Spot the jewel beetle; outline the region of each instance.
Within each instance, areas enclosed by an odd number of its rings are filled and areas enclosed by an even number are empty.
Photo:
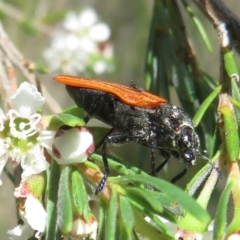
[[[172,155],[186,164],[184,170],[171,181],[174,182],[180,178],[186,173],[187,169],[195,163],[197,157],[205,158],[210,163],[212,167],[216,169],[211,161],[204,155],[200,149],[199,137],[196,133],[192,120],[189,115],[180,108],[174,105],[168,103],[165,99],[144,91],[133,84],[127,86],[115,83],[87,78],[62,75],[58,75],[53,78],[58,82],[66,85],[66,89],[71,98],[74,100],[77,106],[85,110],[87,114],[84,120],[87,123],[89,119],[93,116],[111,126],[115,131],[107,135],[102,142],[102,155],[105,172],[103,177],[96,190],[96,194],[102,190],[106,181],[110,171],[106,154],[106,144],[121,144],[133,141],[138,143],[151,149],[151,174],[155,175],[158,170],[163,166]],[[155,149],[159,149],[161,154],[165,157],[165,161],[157,168],[155,166]]]

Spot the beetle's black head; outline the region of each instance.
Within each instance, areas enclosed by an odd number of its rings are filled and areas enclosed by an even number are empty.
[[[180,160],[190,165],[194,165],[196,160],[196,156],[199,155],[199,150],[200,146],[199,139],[195,131],[195,129],[189,126],[183,126],[179,132],[176,136],[176,140],[175,140],[177,147]]]
[[[199,157],[205,160],[211,165],[211,166],[213,170],[214,168],[222,179],[222,175],[220,171],[209,158],[205,156],[203,152],[200,149],[200,143],[199,138],[195,131],[195,129],[190,127],[191,126],[185,126],[187,127],[183,127],[177,136],[176,143],[177,143],[178,153],[174,154],[177,157],[182,161],[186,163],[189,166],[194,165],[197,157]]]

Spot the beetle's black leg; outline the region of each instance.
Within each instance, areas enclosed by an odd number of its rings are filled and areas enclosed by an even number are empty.
[[[107,137],[109,135],[114,131],[114,128],[111,128],[107,133],[101,140],[101,141],[96,144],[95,146],[95,150],[96,150],[102,145],[104,141]]]
[[[101,95],[100,95],[97,97],[96,98],[92,103],[87,111],[87,112],[84,118],[84,122],[87,124],[88,122],[92,117],[94,113],[98,107],[98,100],[104,96],[106,94],[104,93]]]
[[[162,156],[163,158],[164,156],[164,160],[155,170],[156,174],[157,173],[165,166],[169,159],[170,159],[171,155],[170,153],[166,151],[161,149],[160,152],[160,153]]]
[[[189,165],[186,165],[183,171],[181,172],[171,180],[171,183],[174,183],[183,177],[186,173],[189,167]]]
[[[155,170],[156,173],[158,173],[166,164],[168,162],[169,158],[166,158]]]
[[[96,195],[100,192],[101,192],[104,186],[110,172],[110,171],[107,158],[106,152],[106,148],[107,144],[115,143],[118,144],[122,144],[133,140],[128,136],[121,133],[115,133],[111,135],[108,135],[104,140],[102,146],[102,157],[105,170],[105,171],[104,175],[99,184],[97,188],[96,189],[95,193]]]

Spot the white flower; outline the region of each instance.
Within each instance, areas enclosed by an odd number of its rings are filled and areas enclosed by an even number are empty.
[[[9,158],[13,166],[21,164],[23,170],[22,177],[26,178],[34,174],[36,174],[46,170],[50,166],[43,155],[42,138],[41,120],[42,116],[37,111],[44,105],[45,100],[37,90],[35,86],[25,82],[19,87],[15,95],[10,98],[13,108],[9,110],[9,112],[5,114],[0,109],[0,175]],[[45,134],[51,136],[51,132],[46,131]]]
[[[34,232],[34,230],[26,223],[22,225],[17,225],[16,227],[11,230],[7,231],[8,236],[9,240],[24,240],[28,239],[33,236]]]
[[[40,173],[43,171],[44,171],[49,168],[49,164],[46,160],[45,157],[42,152],[41,146],[37,145],[39,146],[34,148],[27,151],[29,152],[26,156],[25,160],[21,162],[21,164],[23,171],[21,175],[22,179],[23,180],[27,179],[29,176]]]
[[[32,196],[28,196],[25,203],[25,217],[28,223],[31,227],[33,229],[39,232],[40,233],[44,232],[46,226],[46,222],[47,214],[40,201]]]
[[[96,218],[92,215],[90,221],[86,222],[83,218],[79,217],[75,217],[74,220],[71,233],[70,234],[71,237],[88,237],[91,239],[96,239],[97,234],[97,230],[98,226]]]
[[[14,240],[17,239],[21,239],[25,240],[33,236],[34,231],[36,231],[35,237],[40,239],[41,235],[45,230],[46,226],[47,214],[41,202],[36,198],[29,194],[26,198],[24,206],[24,210],[21,210],[20,213],[21,218],[24,222],[24,224],[23,225],[19,225],[13,229],[9,231],[8,232],[8,233],[10,237],[9,238]]]
[[[109,28],[106,24],[102,23],[100,23],[95,25],[91,28],[89,33],[91,38],[96,41],[102,42],[107,40],[110,36],[110,32]]]
[[[61,129],[57,132],[53,141],[52,149],[52,153],[54,157],[59,164],[64,164],[81,163],[86,161],[89,155],[93,152],[94,148],[93,137],[90,133],[86,128],[82,128],[78,127],[80,128],[72,128],[68,130],[63,130]]]
[[[39,174],[31,177],[24,181],[21,181],[20,185],[15,190],[14,194],[17,199],[18,197],[18,208],[19,214],[21,218],[26,225],[31,227],[33,230],[37,231],[36,237],[40,239],[41,232],[42,234],[45,230],[46,224],[47,214],[43,206],[41,201],[38,199],[43,199],[44,191],[45,193],[46,183],[46,175],[44,174]]]
[[[44,56],[48,64],[49,70],[54,71],[60,70],[65,73],[77,75],[77,74],[85,72],[89,70],[93,71],[98,74],[107,71],[112,71],[113,67],[112,61],[113,55],[112,46],[108,40],[110,36],[110,29],[105,23],[99,22],[96,12],[92,8],[87,8],[78,15],[72,12],[68,13],[63,23],[63,29],[58,31],[53,34],[52,43],[50,47],[44,52]],[[105,62],[100,66],[96,67],[96,62],[100,62]],[[108,43],[102,49],[103,43]]]
[[[97,16],[95,11],[91,8],[87,8],[78,15],[72,12],[68,13],[65,19],[63,24],[66,30],[71,31],[77,31],[81,28],[88,28],[95,24],[97,21]]]

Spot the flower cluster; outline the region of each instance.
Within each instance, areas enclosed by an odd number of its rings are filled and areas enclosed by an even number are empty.
[[[22,177],[23,180],[34,174],[40,173],[46,170],[49,166],[49,164],[46,160],[43,154],[42,141],[45,137],[48,137],[49,131],[42,131],[41,121],[42,117],[40,113],[36,112],[44,105],[45,100],[37,90],[36,87],[24,81],[20,86],[15,95],[11,99],[13,109],[9,110],[5,115],[1,109],[0,112],[0,174],[9,159],[14,167],[20,164],[23,170]]]
[[[90,72],[98,74],[108,71],[112,71],[113,67],[113,54],[112,45],[109,40],[110,34],[110,28],[104,23],[99,22],[96,12],[92,9],[88,8],[78,14],[71,12],[67,14],[61,28],[53,34],[51,46],[44,52],[44,57],[49,67],[50,71],[60,71],[69,74],[77,75],[84,72]]]
[[[0,108],[0,176],[8,161],[15,167],[20,165],[22,169],[21,180],[20,186],[16,188],[14,194],[17,199],[17,203],[18,211],[23,223],[8,232],[9,239],[27,239],[33,236],[35,230],[36,232],[35,237],[40,239],[43,232],[45,232],[47,215],[45,208],[46,187],[47,183],[46,172],[49,168],[49,154],[60,164],[73,164],[85,162],[94,149],[93,138],[87,129],[78,127],[67,130],[49,131],[43,123],[43,117],[40,111],[45,101],[44,97],[39,93],[34,85],[25,82],[20,85],[17,91],[11,99],[12,108],[5,114]],[[97,225],[96,219],[94,216],[87,222],[79,216],[77,217],[81,220],[73,219],[74,226],[73,231],[75,235],[93,234],[96,233]]]

